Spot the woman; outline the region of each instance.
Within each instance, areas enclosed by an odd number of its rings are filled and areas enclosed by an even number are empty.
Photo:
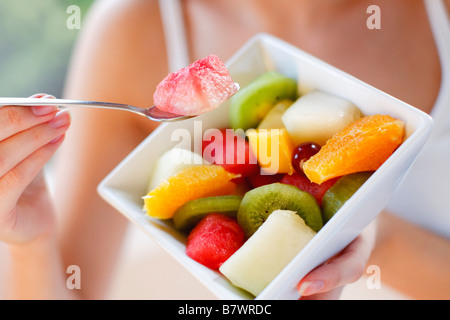
[[[154,87],[167,74],[169,62],[174,70],[190,61],[215,53],[225,60],[255,33],[266,32],[273,34],[349,73],[429,113],[433,110],[441,85],[441,64],[423,1],[280,0],[275,2],[268,0],[218,0],[214,1],[198,0],[180,1],[184,20],[180,28],[186,32],[186,46],[179,40],[173,41],[181,46],[166,52],[166,43],[181,33],[168,31],[179,28],[163,12],[177,12],[166,5],[172,1],[161,0],[162,8],[155,0],[105,0],[97,2],[83,26],[84,33],[75,52],[65,94],[66,98],[119,102],[142,106],[151,105]],[[100,298],[105,296],[126,230],[126,220],[97,196],[96,187],[112,168],[155,128],[155,124],[135,116],[111,110],[72,110],[72,125],[56,164],[55,201],[61,252],[55,248],[53,228],[47,224],[42,236],[18,245],[12,245],[13,258],[21,273],[33,278],[33,271],[25,263],[41,254],[54,257],[48,260],[50,270],[73,264],[78,265],[83,272],[83,284],[81,290],[67,292],[61,279],[49,273],[39,279],[47,284],[46,297],[57,297]],[[437,291],[441,297],[449,293],[439,289],[449,285],[450,277],[444,268],[448,263],[449,242],[445,239],[384,212],[379,220],[380,240],[370,262],[381,266],[383,279],[414,298],[432,298]],[[298,289],[306,299],[338,298],[342,286],[358,279],[363,273],[374,244],[374,233],[372,226],[331,262],[316,269],[300,281]],[[381,29],[370,30],[365,24],[369,16],[365,10],[374,3],[381,8]],[[11,278],[17,297],[31,296],[36,293],[17,274]],[[424,265],[420,271],[428,281],[418,288],[414,272],[407,267],[424,261],[424,252],[434,269]],[[433,283],[437,272],[440,276],[440,283]],[[426,250],[416,250],[418,241]]]

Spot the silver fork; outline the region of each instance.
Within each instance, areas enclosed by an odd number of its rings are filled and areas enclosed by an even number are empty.
[[[145,117],[153,121],[162,122],[171,122],[183,120],[191,118],[196,116],[187,116],[179,115],[163,111],[154,106],[147,108],[142,108],[130,105],[124,104],[106,102],[88,101],[64,99],[51,99],[29,98],[0,98],[0,107],[5,105],[26,106],[44,106],[55,105],[61,107],[77,107],[100,108],[108,109],[123,110],[135,113]]]

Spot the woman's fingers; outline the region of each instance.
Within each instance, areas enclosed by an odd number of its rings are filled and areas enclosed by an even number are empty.
[[[0,177],[1,177],[11,170],[30,155],[37,150],[61,136],[67,130],[70,123],[70,115],[65,111],[60,112],[49,121],[35,126],[7,138],[0,142]]]
[[[67,111],[57,112],[57,107],[42,106],[28,107],[12,106],[0,107],[0,234],[0,238],[7,239],[14,241],[27,238],[34,233],[29,230],[37,230],[36,223],[39,219],[32,215],[22,214],[27,207],[36,205],[36,201],[42,200],[42,196],[36,184],[32,184],[35,178],[53,155],[63,140],[64,135],[70,124],[70,117]],[[34,98],[54,98],[51,96],[41,94],[32,96]],[[29,193],[24,193],[25,189]]]
[[[375,233],[373,223],[359,236],[351,243],[338,255],[326,263],[313,270],[300,281],[297,288],[302,297],[312,297],[316,295],[314,298],[337,298],[343,286],[356,281],[364,274],[365,268],[374,244]]]
[[[34,107],[20,106],[5,106],[0,108],[0,142],[11,136],[52,119],[57,111],[57,107],[53,106],[38,106]],[[53,96],[40,94],[40,95],[31,96],[37,98],[54,98]]]
[[[18,199],[24,190],[33,180],[51,158],[62,142],[64,137],[64,133],[57,141],[47,144],[36,150],[4,175],[0,179],[0,192],[2,195],[2,201],[0,204],[3,210],[6,203],[14,204]]]
[[[2,200],[1,204],[2,213],[15,203],[23,191],[50,159],[61,142],[64,135],[70,124],[70,115],[66,112],[58,112],[57,106],[34,106],[30,107],[22,106],[5,106],[0,108],[0,192]],[[35,94],[30,98],[42,98],[51,99],[55,96],[44,94]]]
[[[357,280],[363,275],[366,261],[360,259],[359,255],[354,256],[350,247],[356,243],[354,242],[348,248],[343,251],[341,255],[312,271],[299,283],[298,290],[301,296],[309,296],[330,291]]]
[[[36,234],[36,230],[40,230],[39,224],[42,222],[42,217],[34,217],[20,214],[21,210],[18,207],[18,203],[22,203],[22,208],[28,206],[33,208],[32,213],[36,208],[36,204],[35,200],[40,201],[40,196],[35,188],[26,194],[23,193],[31,184],[36,182],[36,178],[42,171],[43,166],[48,162],[63,141],[63,137],[56,142],[48,144],[37,150],[0,179],[0,193],[2,196],[0,204],[0,238],[9,242],[23,242]]]
[[[32,106],[31,108],[33,113],[38,116],[42,116],[45,115],[50,114],[53,112],[57,111],[57,106]],[[51,99],[55,99],[55,97],[54,96],[40,93],[38,94],[33,95],[29,98],[34,98]]]

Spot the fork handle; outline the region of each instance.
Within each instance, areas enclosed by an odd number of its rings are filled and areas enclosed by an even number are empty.
[[[91,107],[111,109],[121,109],[139,113],[139,108],[132,106],[124,104],[112,103],[107,102],[87,101],[80,100],[60,99],[51,99],[29,98],[0,98],[0,107],[5,105],[26,106],[41,106],[56,105],[62,107]]]

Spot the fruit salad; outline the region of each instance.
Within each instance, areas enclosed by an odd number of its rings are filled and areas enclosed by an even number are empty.
[[[150,179],[149,192],[143,196],[145,213],[153,218],[171,220],[175,228],[186,235],[186,254],[197,262],[220,273],[234,285],[257,296],[304,247],[339,210],[344,204],[390,156],[404,140],[404,122],[387,115],[365,115],[351,102],[328,93],[315,90],[299,96],[297,90],[297,82],[277,72],[266,72],[233,95],[230,101],[230,127],[218,129],[213,136],[203,135],[202,154],[176,148],[171,149],[161,156]],[[180,159],[191,159],[180,165]]]

